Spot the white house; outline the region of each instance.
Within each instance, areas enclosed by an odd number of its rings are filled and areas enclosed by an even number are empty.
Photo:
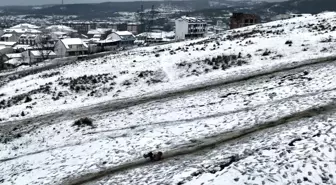
[[[54,50],[58,57],[76,56],[80,55],[84,55],[88,53],[88,46],[82,39],[78,38],[67,38],[59,40],[56,44]]]
[[[16,34],[8,33],[7,34],[3,34],[0,38],[0,41],[7,42],[15,42],[19,39],[18,38]]]
[[[25,34],[28,35],[28,34],[31,35],[40,35],[42,32],[38,30],[34,29],[27,28],[29,29],[24,28],[20,29],[21,28],[12,28],[8,29],[5,29],[4,31],[5,35],[11,35],[11,40],[15,41],[15,42],[19,41],[20,36]]]
[[[192,17],[188,17],[184,16],[175,21],[175,39],[178,40],[182,40],[190,38],[202,37],[205,35],[206,31],[207,24],[204,20]]]
[[[114,32],[107,36],[107,39],[119,41],[120,46],[126,46],[133,45],[135,40],[136,40],[136,38],[131,32],[127,31],[117,31],[115,32]]]

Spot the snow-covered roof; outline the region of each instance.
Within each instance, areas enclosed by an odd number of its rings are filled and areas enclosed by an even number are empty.
[[[33,48],[29,45],[17,45],[13,47],[14,50],[23,49],[25,50]]]
[[[109,34],[105,40],[110,41],[114,41],[112,42],[119,41],[121,40],[119,39],[114,39],[111,33],[110,36]]]
[[[68,50],[70,47],[68,46],[73,45],[84,45],[84,47],[87,47],[86,43],[83,42],[82,39],[78,38],[64,38],[66,39],[62,39],[61,41],[65,46]]]
[[[10,29],[6,29],[4,30],[6,34],[7,33],[11,33],[13,32],[20,33],[24,34],[22,33],[34,33],[38,34],[43,32],[40,31],[35,29],[27,29],[23,28],[25,29],[16,28],[18,29],[14,28],[15,29],[11,28]]]
[[[11,54],[7,54],[5,55],[9,58],[21,58],[22,56],[22,54],[20,53],[9,53]]]
[[[54,52],[50,50],[42,50],[44,51],[37,50],[33,50],[29,52],[34,56],[40,56],[45,55],[52,56],[56,56],[55,52]]]
[[[26,28],[31,29],[37,29],[41,28],[38,26],[26,23],[22,23],[24,24],[21,24],[11,27],[11,29],[18,29],[23,28],[28,29]]]
[[[19,37],[22,39],[27,39],[25,38],[32,39],[36,39],[38,35],[34,34],[24,34]]]
[[[68,33],[67,32],[59,31],[56,31],[52,32],[52,34],[59,35],[67,35]]]
[[[23,63],[23,60],[19,58],[13,58],[7,61],[5,61],[6,64],[10,64],[16,66],[21,65],[19,64]]]
[[[70,37],[69,36],[68,32],[57,31],[50,33],[59,39],[62,39]]]
[[[14,35],[12,34],[5,34],[0,37],[4,38],[8,37],[6,38],[11,37]]]
[[[117,32],[113,32],[120,36],[133,36],[133,34],[131,32],[127,31],[115,31]]]
[[[67,26],[61,25],[53,25],[48,27],[45,29],[56,32],[58,31],[63,32],[77,32],[77,31]]]
[[[156,39],[167,38],[176,36],[175,35],[175,33],[173,32],[143,32],[145,33],[138,34],[137,37],[144,37]]]
[[[90,40],[95,42],[100,41],[100,38],[91,38]]]
[[[34,39],[38,36],[33,34],[32,35],[28,35],[28,38],[30,39]]]
[[[95,43],[111,43],[121,41],[119,40],[97,40],[99,41],[95,41]]]
[[[97,35],[95,34],[99,35],[104,34],[112,29],[98,28],[97,29],[91,30],[88,31],[88,34],[93,35]]]
[[[205,20],[199,18],[193,17],[182,16],[182,17],[176,20],[181,21],[186,21],[190,23],[203,22],[205,22]]]
[[[0,45],[9,46],[13,46],[17,43],[15,42],[0,42]]]

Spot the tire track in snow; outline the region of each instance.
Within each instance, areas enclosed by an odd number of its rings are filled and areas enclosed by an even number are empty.
[[[196,140],[192,143],[186,144],[172,150],[164,152],[164,160],[168,160],[171,158],[178,156],[186,155],[198,152],[206,149],[215,147],[224,143],[230,141],[244,137],[250,134],[274,127],[282,125],[290,122],[299,120],[303,118],[308,118],[320,115],[321,114],[336,111],[336,100],[332,100],[332,101],[323,105],[318,106],[306,109],[292,114],[286,115],[280,118],[257,124],[248,128],[232,131],[222,133],[218,134],[208,137]],[[100,179],[105,176],[131,169],[147,165],[154,164],[148,160],[142,159],[129,162],[116,166],[108,168],[95,172],[91,172],[77,176],[70,176],[69,178],[62,180],[60,184],[65,185],[78,185],[91,182]]]
[[[235,75],[230,76],[224,79],[221,78],[208,80],[196,84],[185,86],[180,87],[173,89],[166,90],[158,93],[157,92],[144,94],[144,95],[127,98],[118,99],[96,104],[73,109],[69,110],[63,110],[55,112],[19,120],[12,121],[0,122],[0,133],[7,130],[11,130],[15,127],[19,126],[23,126],[26,124],[37,123],[37,126],[45,124],[50,121],[52,122],[56,122],[59,120],[77,119],[86,116],[94,115],[122,109],[146,103],[151,102],[158,101],[164,99],[177,97],[183,95],[187,93],[191,93],[208,90],[215,88],[218,86],[233,83],[239,82],[255,78],[269,75],[275,73],[298,69],[316,64],[320,65],[324,63],[335,62],[336,56],[332,56],[330,57],[326,57],[298,62],[294,62],[285,66],[282,64],[277,65],[279,66],[271,67],[268,69],[259,69],[253,72],[246,72],[238,77]],[[46,123],[38,123],[43,121]]]

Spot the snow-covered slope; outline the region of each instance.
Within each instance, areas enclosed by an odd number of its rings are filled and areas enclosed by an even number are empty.
[[[82,62],[53,70],[28,76],[11,82],[0,88],[0,105],[2,109],[0,119],[5,120],[14,120],[61,110],[74,108],[120,98],[134,96],[170,88],[182,84],[187,85],[199,81],[220,77],[224,78],[230,75],[238,75],[243,72],[259,70],[264,67],[284,65],[303,60],[334,55],[334,37],[336,37],[336,23],[335,13],[325,13],[321,15],[298,18],[284,21],[280,21],[229,31],[219,39],[214,41],[192,41],[147,48],[141,48],[119,54]],[[27,96],[33,99],[29,102],[24,103]]]
[[[336,31],[336,13],[324,13],[319,15],[274,22],[230,31],[214,40],[204,39],[145,48],[140,48],[122,53],[88,61],[82,61],[75,64],[13,80],[0,88],[0,137],[0,170],[0,182],[6,184],[60,184],[66,179],[102,171],[141,158],[145,151],[158,150],[165,152],[191,145],[197,145],[228,132],[259,126],[271,121],[285,120],[286,125],[263,131],[216,147],[196,154],[169,159],[160,163],[133,169],[90,182],[94,184],[202,184],[220,184],[225,178],[228,184],[243,184],[253,178],[255,183],[287,182],[288,178],[296,179],[306,177],[297,175],[295,169],[287,172],[286,178],[280,176],[289,159],[293,159],[296,167],[303,164],[306,159],[312,159],[315,166],[322,165],[322,170],[314,169],[317,174],[336,166],[332,162],[333,148],[317,153],[308,148],[320,147],[334,140],[334,109],[336,94],[336,83],[334,79],[336,71],[336,61],[329,61],[249,79],[179,94],[109,112],[94,110],[92,115],[88,115],[93,121],[93,126],[77,127],[70,115],[68,120],[53,119],[25,122],[14,128],[8,127],[8,120],[18,120],[63,110],[65,115],[70,110],[107,101],[141,97],[151,94],[166,92],[199,84],[205,86],[215,80],[236,79],[243,75],[256,74],[301,64],[309,64],[310,60],[334,55]],[[257,170],[239,175],[239,179],[227,177],[242,170],[245,164],[249,168]],[[222,168],[218,163],[224,163],[233,155],[237,156],[233,166]],[[315,115],[305,115],[306,111],[319,106]],[[294,138],[302,138],[290,147],[290,153],[287,146]],[[304,172],[309,172],[311,165],[299,168]],[[318,178],[307,178],[315,183],[321,183]],[[272,167],[281,172],[274,175]],[[279,167],[277,161],[287,162]],[[327,160],[329,166],[323,168]],[[10,137],[3,133],[11,132]],[[283,150],[288,153],[279,155]],[[335,173],[323,175],[329,177]],[[314,159],[318,156],[322,161]]]

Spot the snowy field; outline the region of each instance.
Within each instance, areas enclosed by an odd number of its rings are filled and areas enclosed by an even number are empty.
[[[284,124],[273,128],[260,131],[219,145],[215,148],[207,149],[190,154],[168,159],[158,163],[129,170],[89,182],[87,184],[214,184],[286,184],[290,182],[309,184],[335,184],[334,179],[336,166],[334,142],[336,131],[334,127],[336,116],[334,107],[336,95],[336,61],[314,64],[233,83],[220,85],[140,104],[106,113],[89,115],[94,124],[81,127],[74,125],[75,119],[56,121],[48,120],[29,124],[10,130],[13,137],[4,136],[6,122],[64,110],[73,109],[121,98],[140,97],[153,93],[158,93],[220,79],[237,77],[251,73],[261,73],[268,69],[279,68],[317,58],[335,55],[336,13],[324,13],[319,15],[274,22],[230,31],[215,40],[203,39],[154,47],[143,48],[59,68],[31,75],[11,81],[0,88],[0,170],[0,183],[5,184],[62,184],[63,180],[99,171],[139,159],[148,151],[159,151],[167,152],[190,145],[198,145],[212,136],[218,136],[226,132],[244,129],[287,118]],[[321,111],[315,116],[297,118],[293,116],[315,107],[322,107]],[[233,155],[234,162],[228,162]]]
[[[244,28],[228,32],[216,40],[210,41],[198,40],[132,50],[116,55],[107,56],[102,58],[79,62],[75,64],[24,77],[10,82],[0,88],[0,106],[2,113],[0,119],[5,121],[21,119],[37,115],[84,106],[115,99],[131,97],[173,88],[177,86],[187,86],[199,82],[231,76],[238,76],[243,73],[262,72],[264,68],[279,67],[309,59],[330,56],[334,56],[336,25],[336,13],[326,13],[315,16],[303,17]]]

